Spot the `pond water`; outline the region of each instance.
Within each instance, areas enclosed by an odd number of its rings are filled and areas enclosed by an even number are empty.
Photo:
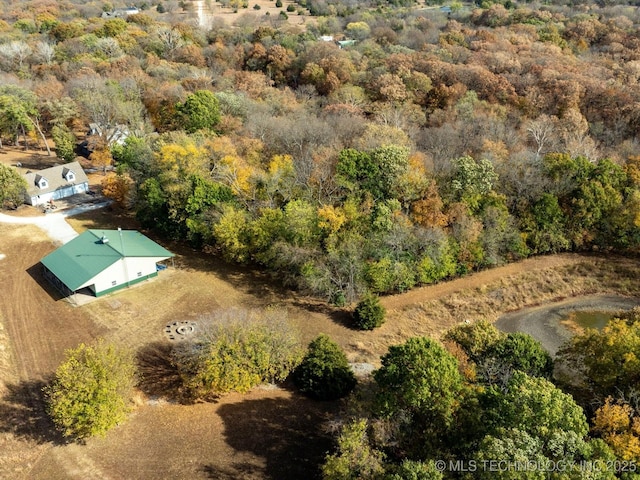
[[[613,296],[603,296],[595,295],[564,300],[505,314],[496,321],[496,326],[506,332],[519,332],[528,333],[541,342],[544,347],[554,356],[565,341],[570,339],[576,332],[576,326],[587,328],[602,328],[619,311],[628,310],[640,305],[640,298],[629,298]]]
[[[611,311],[585,310],[571,311],[565,319],[582,328],[592,328],[600,330],[605,327],[612,318],[616,317],[617,312]]]

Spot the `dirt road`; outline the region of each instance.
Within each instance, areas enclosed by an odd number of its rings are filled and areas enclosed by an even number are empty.
[[[575,254],[560,254],[528,258],[522,261],[483,271],[461,278],[437,284],[414,289],[408,292],[383,298],[382,303],[387,310],[396,310],[419,303],[440,298],[462,290],[478,288],[508,276],[549,268],[575,264],[583,261],[585,257]]]
[[[43,230],[50,239],[60,244],[66,243],[77,236],[78,234],[66,221],[67,217],[82,213],[107,206],[110,202],[106,201],[93,204],[85,204],[65,211],[34,216],[25,217],[15,216],[0,213],[0,223],[19,225],[34,225]]]

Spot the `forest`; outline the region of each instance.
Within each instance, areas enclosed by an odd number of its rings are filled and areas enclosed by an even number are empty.
[[[369,296],[401,292],[531,256],[561,252],[638,252],[640,241],[640,16],[636,6],[613,2],[522,3],[510,1],[474,4],[397,1],[301,0],[281,6],[280,16],[263,14],[250,3],[224,3],[241,12],[232,22],[214,19],[209,28],[199,27],[191,1],[135,2],[138,14],[102,18],[125,2],[33,1],[12,2],[0,1],[0,144],[49,148],[65,162],[81,154],[104,172],[103,193],[147,228],[230,262],[261,267],[280,283],[343,308]],[[448,332],[444,347],[434,340],[419,337],[389,349],[372,381],[374,394],[365,388],[355,411],[339,432],[338,449],[323,466],[324,478],[419,479],[468,477],[438,467],[435,460],[477,462],[498,458],[603,462],[615,469],[573,469],[562,474],[484,471],[473,478],[633,478],[640,451],[637,314],[620,320],[604,333],[579,336],[561,353],[561,362],[584,373],[585,383],[554,385],[552,359],[529,336],[501,333],[483,322]],[[16,203],[16,194],[0,169],[1,203]],[[287,21],[296,14],[308,17],[301,26]]]
[[[99,133],[88,137],[84,147],[94,165],[116,168],[104,180],[104,192],[166,237],[182,239],[233,262],[262,265],[283,283],[342,306],[369,292],[382,294],[402,291],[532,255],[552,252],[635,249],[640,238],[640,158],[637,153],[639,54],[635,7],[584,5],[568,7],[493,4],[481,9],[457,8],[453,13],[388,4],[333,7],[334,15],[316,16],[303,28],[254,14],[235,24],[202,29],[187,17],[145,4],[140,13],[123,18],[99,18],[91,3],[30,2],[25,9],[5,8],[0,29],[2,137],[5,142],[33,141],[52,135],[60,158],[74,159],[76,138],[95,124]],[[319,36],[354,40],[345,48]]]

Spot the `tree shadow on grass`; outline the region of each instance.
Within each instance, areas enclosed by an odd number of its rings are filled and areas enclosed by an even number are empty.
[[[322,425],[331,413],[337,409],[338,404],[333,402],[318,402],[294,393],[290,398],[267,398],[222,405],[217,411],[224,423],[224,434],[227,444],[239,452],[248,452],[265,460],[264,472],[254,478],[263,478],[283,480],[304,478],[310,480],[320,477],[320,468],[326,453],[331,447],[331,438],[322,431]],[[214,478],[243,478],[243,465],[239,465],[236,471],[219,470],[215,465],[207,465],[203,468]]]
[[[248,480],[265,478],[262,469],[258,466],[247,463],[234,463],[229,466],[223,466],[205,465],[202,470],[210,480],[234,480],[241,479]]]
[[[60,445],[68,443],[57,430],[46,412],[46,403],[43,389],[47,382],[39,380],[35,381],[27,381],[6,385],[6,393],[0,400],[0,431],[11,433],[19,438],[37,442],[38,444],[49,443]]]
[[[328,303],[311,297],[299,297],[291,299],[291,305],[302,310],[305,310],[309,312],[323,314],[330,318],[335,324],[340,325],[350,330],[358,330],[355,326],[352,313],[347,308],[335,307]]]
[[[164,398],[170,401],[182,403],[192,403],[184,395],[183,381],[176,367],[171,360],[172,344],[165,342],[153,342],[140,348],[136,355],[139,377],[138,388],[148,396]]]

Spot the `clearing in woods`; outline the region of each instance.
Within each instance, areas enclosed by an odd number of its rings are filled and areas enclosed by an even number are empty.
[[[317,478],[317,467],[331,444],[320,424],[338,408],[332,402],[313,402],[286,388],[258,388],[246,395],[229,394],[216,403],[178,405],[169,393],[176,376],[166,359],[167,343],[163,328],[172,321],[195,321],[217,308],[280,306],[307,342],[323,331],[343,346],[351,362],[377,363],[388,347],[416,335],[435,335],[466,318],[496,318],[502,312],[559,298],[599,292],[637,295],[638,261],[623,258],[564,255],[536,258],[479,273],[465,278],[384,298],[388,312],[387,323],[371,333],[349,329],[349,313],[282,288],[264,273],[232,266],[181,245],[162,243],[177,255],[173,266],[156,279],[74,309],[42,280],[37,261],[56,247],[37,226],[0,224],[0,274],[4,280],[0,301],[0,433],[0,478],[25,479],[150,479]],[[41,387],[63,357],[64,350],[100,336],[139,351],[140,364],[145,376],[132,418],[103,438],[89,439],[85,445],[66,444],[54,434],[44,412]],[[76,231],[92,228],[138,228],[132,218],[102,209],[68,219]]]

